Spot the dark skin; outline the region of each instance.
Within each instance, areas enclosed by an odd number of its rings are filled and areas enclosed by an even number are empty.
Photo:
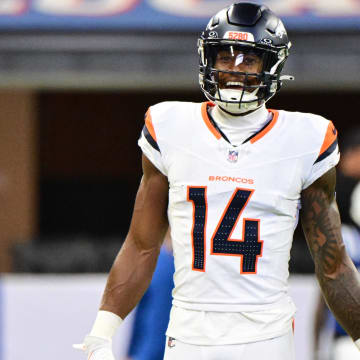
[[[130,228],[124,243],[111,269],[103,296],[100,309],[115,313],[124,319],[140,300],[148,287],[155,269],[157,260],[168,226],[167,214],[168,196],[169,185],[166,177],[154,167],[150,161],[143,155],[142,159],[143,175],[137,194],[134,207]]]
[[[345,248],[341,235],[341,224],[339,214],[334,196],[335,192],[336,174],[335,167],[321,177],[310,186],[302,192],[301,199],[302,204],[301,219],[303,228],[311,254],[315,264],[315,271],[325,300],[339,322],[352,338],[356,340],[360,338],[360,277],[353,263],[347,254]]]
[[[325,299],[339,322],[354,340],[360,338],[360,278],[356,269],[345,251],[341,236],[340,225],[340,218],[334,198],[336,175],[334,167],[301,193],[302,206],[301,215],[302,224],[309,248],[315,264],[316,274]],[[140,300],[150,283],[162,243],[168,228],[167,212],[169,187],[167,178],[143,155],[143,177],[136,198],[130,229],[125,241],[111,269],[103,296],[100,309],[113,312],[124,319]]]
[[[244,53],[238,50],[234,50],[231,52],[227,50],[221,50],[217,55],[214,67],[219,70],[248,73],[260,73],[262,68],[263,64],[263,60],[254,54],[250,53]],[[226,88],[231,88],[239,90],[242,87],[226,86],[227,81],[245,81],[245,75],[238,75],[227,73],[219,72],[219,85],[221,89]],[[247,81],[246,85],[259,85],[259,79],[250,76]],[[248,90],[251,92],[252,90]]]
[[[317,306],[316,307],[314,317],[315,315],[314,326],[314,356],[313,360],[318,360],[319,357],[318,354],[320,342],[320,335],[321,329],[325,326],[327,318],[326,313],[326,304],[322,295],[319,295],[318,300]]]

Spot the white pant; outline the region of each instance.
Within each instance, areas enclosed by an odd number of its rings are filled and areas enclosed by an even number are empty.
[[[288,333],[282,336],[266,340],[243,344],[227,345],[220,345],[208,346],[187,344],[175,339],[169,341],[169,338],[166,339],[166,344],[164,360],[266,360],[295,360],[295,354],[293,332],[289,331]]]

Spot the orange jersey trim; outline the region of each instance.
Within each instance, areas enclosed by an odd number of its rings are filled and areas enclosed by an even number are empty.
[[[201,111],[202,117],[206,125],[211,132],[216,138],[218,140],[222,137],[220,133],[218,131],[212,124],[209,119],[207,111],[207,106],[211,106],[211,107],[215,106],[215,104],[211,102],[203,102],[201,107]]]
[[[213,135],[219,140],[222,136],[218,130],[214,127],[209,119],[209,117],[207,111],[207,107],[210,106],[212,107],[216,105],[215,104],[209,101],[210,102],[203,102],[201,108],[202,117],[206,125]],[[275,125],[277,121],[279,116],[279,112],[277,110],[269,109],[267,110],[273,114],[273,118],[267,127],[261,131],[255,136],[250,140],[250,143],[254,143],[260,139],[268,133]]]
[[[333,143],[336,140],[337,136],[337,131],[332,122],[330,120],[330,123],[328,125],[324,140],[321,148],[319,154],[319,156],[323,154]]]
[[[157,141],[156,136],[156,134],[153,126],[152,119],[150,112],[150,108],[146,113],[145,119],[145,123],[148,130],[150,134],[155,141]]]
[[[266,127],[250,140],[250,141],[252,144],[259,140],[267,134],[275,125],[277,121],[279,116],[279,112],[277,110],[269,109],[268,108],[268,112],[270,112],[273,114],[273,118],[270,123]]]

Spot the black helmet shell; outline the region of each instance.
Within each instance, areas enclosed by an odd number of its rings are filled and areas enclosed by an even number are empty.
[[[219,12],[211,18],[202,36],[205,39],[217,38],[218,39],[227,39],[230,32],[248,33],[253,35],[252,41],[257,44],[262,44],[276,47],[289,45],[289,41],[286,30],[281,20],[265,5],[258,5],[251,3],[237,3]]]

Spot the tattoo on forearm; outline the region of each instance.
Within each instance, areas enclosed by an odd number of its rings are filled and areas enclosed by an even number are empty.
[[[339,260],[339,246],[342,247],[342,242],[339,231],[335,231],[340,225],[338,215],[334,209],[329,207],[329,201],[327,196],[321,191],[313,191],[303,197],[303,211],[306,215],[302,219],[305,233],[311,241],[309,241],[309,246],[316,265],[320,266],[321,270],[328,274],[335,270]]]
[[[360,338],[360,286],[359,277],[357,272],[351,261],[346,254],[341,235],[341,228],[340,217],[333,196],[335,184],[335,175],[330,173],[319,181],[302,193],[302,212],[301,216],[303,229],[315,264],[316,273],[324,296],[329,306],[338,320],[351,336],[355,339]]]

